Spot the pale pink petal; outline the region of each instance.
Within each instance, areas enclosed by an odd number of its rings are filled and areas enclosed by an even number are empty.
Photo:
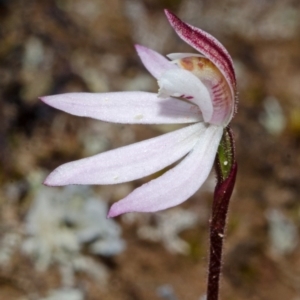
[[[51,186],[56,186],[72,184],[113,184],[130,181],[152,174],[162,169],[178,160],[189,152],[194,146],[197,141],[198,137],[205,129],[204,123],[197,123],[161,136],[120,148],[109,151],[87,158],[64,164],[53,171],[47,178],[44,183]]]
[[[223,131],[222,127],[210,125],[201,135],[193,150],[189,153],[187,157],[175,167],[168,171],[158,178],[147,183],[136,189],[126,197],[113,205],[108,213],[108,217],[112,217],[129,212],[154,212],[178,205],[186,200],[196,192],[207,178],[214,162],[216,154]]]
[[[223,45],[216,39],[213,36],[202,30],[186,23],[185,23],[172,13],[166,9],[165,11],[166,15],[171,25],[179,36],[184,41],[195,49],[203,54],[215,64],[220,70],[227,81],[231,89],[233,98],[234,99],[236,87],[236,81],[234,69],[232,60],[229,54]]]
[[[213,109],[212,100],[209,92],[206,86],[192,73],[186,70],[182,69],[174,69],[166,72],[159,78],[158,83],[160,87],[159,94],[160,97],[166,97],[170,96],[179,97],[185,98],[198,105],[202,113],[203,118],[205,122],[209,122],[213,114]]]
[[[103,121],[130,124],[148,124],[191,123],[203,120],[201,114],[195,105],[174,98],[162,99],[158,98],[157,94],[144,92],[115,92],[111,93],[70,93],[50,96],[46,96],[39,98],[45,103],[53,107],[77,116],[88,117],[98,119]]]
[[[135,45],[136,50],[142,62],[148,71],[157,79],[166,71],[170,69],[174,69],[178,67],[170,62],[170,61],[160,54],[156,52],[155,51],[140,45]]]

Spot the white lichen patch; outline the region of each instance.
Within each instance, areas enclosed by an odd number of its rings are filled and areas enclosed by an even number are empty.
[[[271,209],[267,211],[266,216],[269,224],[269,228],[270,250],[274,256],[283,256],[292,253],[296,249],[299,240],[298,233],[296,226],[293,222],[278,209]]]
[[[141,219],[140,216],[136,214],[128,214],[123,216],[124,221],[128,223],[139,223],[139,228],[137,232],[138,236],[142,239],[151,241],[156,242],[162,242],[164,246],[169,252],[173,253],[177,253],[187,255],[190,250],[189,244],[178,236],[182,231],[187,229],[192,228],[196,225],[199,220],[198,213],[187,210],[179,208],[174,208],[167,211],[157,213],[154,215],[143,215]],[[154,222],[151,222],[151,218],[155,218]]]
[[[0,241],[0,267],[5,267],[9,264],[14,253],[15,253],[19,246],[21,242],[21,236],[19,233],[15,232],[7,232]]]
[[[50,291],[48,296],[44,298],[40,298],[39,300],[84,300],[84,296],[83,292],[78,289],[73,289],[67,288],[69,289],[62,289],[54,290]]]
[[[260,122],[270,134],[274,135],[278,135],[285,129],[286,125],[286,118],[279,102],[276,98],[272,97],[268,97],[263,101],[264,111],[260,114],[259,119]]]
[[[121,230],[115,221],[106,218],[107,210],[107,204],[93,193],[92,189],[78,186],[71,186],[64,189],[57,189],[45,187],[40,188],[36,193],[31,207],[26,217],[25,230],[28,236],[22,246],[23,253],[32,257],[38,270],[45,271],[52,264],[57,264],[61,270],[63,284],[67,286],[72,285],[74,278],[74,274],[77,270],[88,274],[96,280],[104,282],[107,276],[106,268],[91,258],[82,254],[81,251],[83,247],[93,254],[105,256],[113,256],[123,251],[125,247],[124,241],[120,238]]]

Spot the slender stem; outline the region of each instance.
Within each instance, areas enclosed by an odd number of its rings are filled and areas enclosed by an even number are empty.
[[[237,165],[234,163],[233,171],[230,177],[218,186],[215,191],[213,204],[212,211],[212,216],[210,224],[210,251],[209,272],[208,277],[207,296],[207,300],[218,300],[219,292],[219,283],[222,264],[223,241],[225,232],[226,220],[230,199],[234,185],[236,174],[237,169]]]
[[[226,127],[218,152],[216,160],[217,180],[217,185],[215,189],[214,198],[212,208],[212,215],[210,223],[210,255],[208,275],[207,300],[219,300],[219,284],[222,265],[222,261],[223,243],[225,231],[227,214],[231,196],[234,187],[237,170],[237,165],[235,161],[234,144],[231,129]]]

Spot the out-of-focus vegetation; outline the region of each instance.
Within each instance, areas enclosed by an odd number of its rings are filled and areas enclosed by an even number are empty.
[[[133,48],[134,43],[142,44],[164,54],[194,51],[177,37],[168,24],[162,8],[169,8],[184,20],[211,33],[221,41],[232,55],[238,77],[239,99],[238,113],[232,123],[237,142],[237,156],[239,171],[229,216],[223,271],[222,299],[260,299],[265,300],[298,299],[300,283],[299,229],[300,223],[300,154],[300,5],[299,1],[183,0],[53,0],[41,1],[1,0],[0,5],[0,252],[0,299],[13,300],[80,300],[84,299],[129,300],[177,299],[192,300],[199,299],[205,292],[208,241],[207,234],[214,175],[208,180],[205,187],[182,206],[154,215],[129,215],[107,223],[105,216],[107,205],[121,198],[149,178],[122,185],[84,188],[75,191],[69,188],[52,189],[42,185],[44,176],[60,164],[151,137],[173,129],[172,126],[125,126],[78,118],[55,110],[38,101],[38,96],[77,91],[100,92],[131,90],[157,91],[157,83],[143,67]]]

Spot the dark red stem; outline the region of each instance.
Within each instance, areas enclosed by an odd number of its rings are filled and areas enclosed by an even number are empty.
[[[212,216],[210,222],[210,238],[209,261],[208,273],[207,294],[207,300],[219,300],[219,289],[220,277],[222,266],[222,261],[223,245],[228,209],[231,196],[234,187],[237,170],[237,165],[235,159],[235,148],[232,130],[228,127],[224,131],[222,139],[220,143],[216,158],[217,184],[215,189],[214,198],[212,206]]]
[[[237,165],[235,161],[234,154],[234,149],[232,149],[233,159],[233,163],[229,175],[225,180],[220,174],[220,162],[217,155],[217,162],[216,166],[217,170],[217,177],[218,181],[215,190],[213,203],[212,208],[212,216],[210,222],[210,253],[208,281],[207,292],[207,300],[219,300],[219,288],[220,276],[222,265],[222,261],[223,243],[225,231],[227,214],[230,201],[235,182],[237,170]],[[230,131],[231,138],[232,136]]]

